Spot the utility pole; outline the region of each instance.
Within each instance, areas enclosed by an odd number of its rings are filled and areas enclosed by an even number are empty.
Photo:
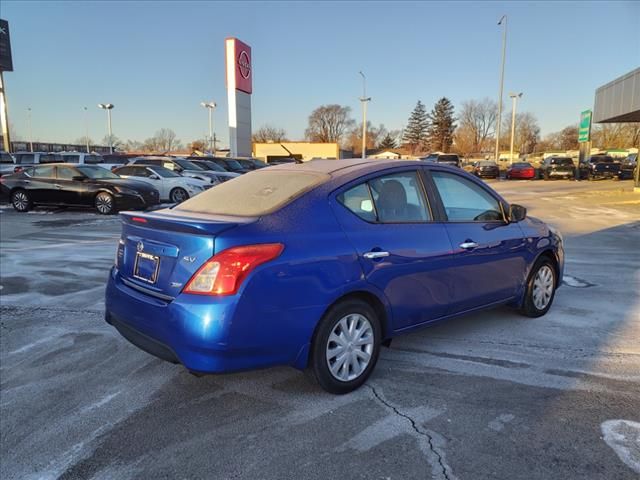
[[[89,135],[88,122],[88,109],[85,105],[83,108],[84,112],[85,128],[85,135],[86,149],[87,153],[90,153]]]
[[[111,155],[113,152],[113,141],[112,128],[111,115],[111,111],[114,107],[114,105],[109,103],[105,104],[98,104],[98,107],[107,111],[108,123],[109,146]]]
[[[503,15],[497,25],[503,25],[502,59],[501,66],[500,84],[499,89],[498,109],[496,129],[495,161],[498,163],[499,159],[500,135],[501,125],[502,105],[503,93],[504,76],[506,52],[507,32],[507,16]]]
[[[30,147],[30,152],[32,152],[32,154],[34,150],[33,147],[33,143],[32,122],[32,111],[30,107],[28,107],[27,110],[28,130]]]
[[[213,112],[218,104],[212,101],[210,102],[201,102],[201,106],[208,109],[208,114],[209,142],[209,150],[215,156],[216,152],[216,148],[215,144],[213,122]]]
[[[513,163],[514,137],[515,139],[515,123],[516,115],[517,99],[522,97],[523,93],[521,92],[519,93],[511,93],[509,94],[512,99],[512,110],[511,131],[510,150],[510,154],[509,163]]]
[[[360,100],[362,104],[362,115],[363,113],[362,122],[363,123],[362,130],[362,159],[366,158],[366,144],[367,122],[367,102],[371,101],[371,97],[366,97],[366,78],[363,72],[361,71],[358,73],[362,76],[363,82],[363,94]]]

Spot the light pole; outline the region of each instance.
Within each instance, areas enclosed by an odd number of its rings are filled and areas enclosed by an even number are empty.
[[[507,30],[507,16],[503,14],[497,25],[503,25],[503,35],[502,54],[501,71],[499,91],[498,108],[496,130],[495,160],[497,164],[499,160],[500,131],[501,129],[502,101],[503,97],[503,91],[504,75],[506,52]]]
[[[208,116],[209,138],[209,149],[215,157],[216,149],[214,136],[213,129],[213,112],[217,106],[215,102],[211,101],[212,102],[201,102],[201,106],[208,109]]]
[[[509,162],[512,163],[513,161],[513,156],[515,133],[515,123],[516,115],[517,99],[522,97],[523,93],[522,92],[518,93],[510,93],[509,95],[512,99],[512,111],[511,130],[510,151],[510,155]]]
[[[371,101],[371,97],[366,97],[366,78],[363,72],[361,71],[358,73],[362,76],[363,82],[363,94],[360,100],[362,104],[363,125],[362,128],[362,159],[366,158],[366,140],[367,122],[366,118],[367,110],[367,102]]]
[[[114,105],[109,103],[105,104],[98,104],[98,107],[107,111],[108,123],[108,127],[109,143],[110,153],[113,153],[113,141],[112,130],[111,115],[111,111],[114,107]]]
[[[88,109],[85,105],[83,108],[84,112],[85,130],[85,135],[86,149],[87,153],[90,153],[89,137],[88,124]]]
[[[33,152],[33,144],[32,123],[32,118],[31,109],[29,106],[27,109],[28,116],[27,114],[28,123],[29,139],[30,147],[30,151]]]

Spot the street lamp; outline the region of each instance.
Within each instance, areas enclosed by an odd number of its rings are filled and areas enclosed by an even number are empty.
[[[510,163],[514,162],[513,161],[514,140],[515,136],[515,123],[516,115],[517,99],[522,97],[523,93],[521,92],[519,93],[510,93],[509,95],[512,99],[512,111],[511,130],[510,153]]]
[[[503,33],[502,56],[501,71],[499,92],[498,107],[496,130],[496,135],[495,156],[496,164],[499,160],[499,148],[501,124],[502,107],[503,91],[504,75],[506,51],[507,31],[507,16],[503,15],[499,20],[498,25],[503,25]]]
[[[213,130],[213,112],[217,106],[215,102],[211,101],[212,102],[201,102],[201,106],[208,109],[208,118],[209,124],[208,122],[209,132],[209,150],[215,157],[216,151],[215,142]]]
[[[109,143],[110,153],[113,153],[113,141],[112,130],[111,115],[111,111],[114,107],[114,105],[109,103],[105,104],[100,103],[102,104],[98,104],[98,107],[107,111],[108,123],[108,127]]]
[[[363,72],[361,71],[358,73],[362,76],[363,82],[363,94],[360,100],[362,104],[363,125],[362,128],[362,159],[366,158],[366,140],[367,122],[366,118],[367,108],[367,102],[371,101],[371,97],[366,97],[366,78]]]
[[[84,112],[85,130],[85,135],[86,149],[87,153],[90,153],[89,137],[88,128],[88,109],[85,105],[83,108]]]
[[[34,151],[33,146],[32,122],[32,120],[31,108],[29,107],[28,106],[27,110],[28,127],[29,135],[30,151],[32,152]]]

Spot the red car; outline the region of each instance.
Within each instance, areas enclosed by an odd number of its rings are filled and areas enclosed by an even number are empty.
[[[506,172],[506,179],[535,179],[535,169],[530,163],[526,162],[516,162],[509,167]]]

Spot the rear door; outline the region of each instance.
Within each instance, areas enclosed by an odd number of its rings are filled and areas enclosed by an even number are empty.
[[[451,246],[444,225],[435,221],[425,193],[423,181],[416,168],[406,168],[363,178],[340,189],[331,200],[337,219],[357,252],[365,278],[385,295],[393,311],[393,326],[396,331],[439,318],[446,314],[450,292],[447,269],[447,263],[451,253]]]
[[[87,183],[73,179],[73,177],[83,176],[75,167],[60,165],[56,167],[57,173],[57,180],[56,182],[57,194],[60,201],[68,205],[79,205],[83,203],[83,199],[87,201],[84,197],[83,193],[88,189]]]
[[[52,165],[36,165],[33,170],[32,178],[28,180],[28,189],[33,201],[37,203],[57,204],[62,202],[56,184],[55,167]]]
[[[446,229],[452,245],[454,253],[450,260],[448,275],[453,284],[449,314],[454,314],[511,298],[515,295],[526,267],[526,252],[523,232],[518,224],[506,222],[500,200],[483,184],[460,174],[431,168],[429,177],[432,187],[439,197],[439,206],[446,219]]]

